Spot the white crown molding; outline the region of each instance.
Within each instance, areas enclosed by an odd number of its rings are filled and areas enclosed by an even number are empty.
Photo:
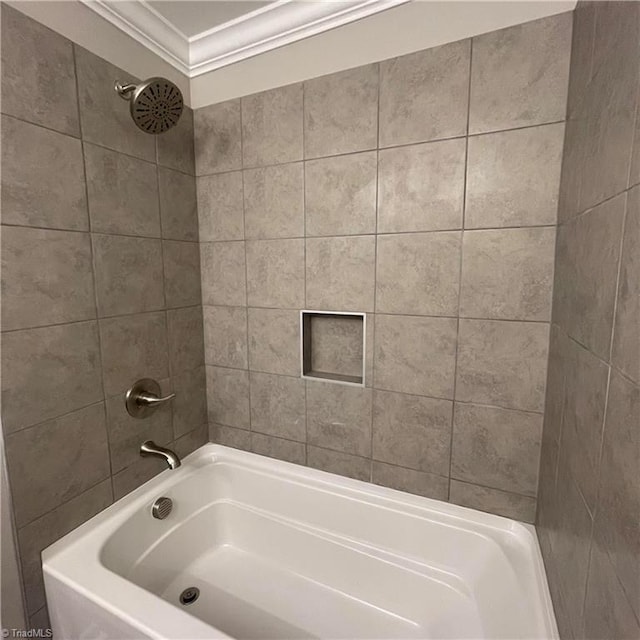
[[[405,3],[410,0],[359,0],[320,2],[305,2],[289,0],[280,0],[214,28],[189,38],[143,0],[124,2],[101,0],[81,0],[82,3],[186,75],[191,78],[248,58],[352,22]]]
[[[130,2],[108,2],[104,0],[79,0],[86,6],[186,75],[190,76],[189,61],[189,42],[187,37],[143,0],[137,0]]]

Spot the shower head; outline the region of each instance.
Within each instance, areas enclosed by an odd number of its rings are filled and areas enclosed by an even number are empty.
[[[172,128],[177,124],[183,109],[183,97],[179,88],[167,79],[156,77],[147,80],[138,85],[115,82],[115,89],[122,98],[130,101],[130,113],[135,123],[142,131],[152,134],[160,134]]]

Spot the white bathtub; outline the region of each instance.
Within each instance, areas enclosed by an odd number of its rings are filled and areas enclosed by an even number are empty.
[[[178,470],[164,472],[48,548],[43,554],[45,584],[54,637],[58,640],[88,639],[163,638],[179,640],[207,638],[397,638],[558,638],[534,528],[517,522],[220,446],[208,444],[189,456]],[[150,506],[161,495],[173,499],[173,511],[165,520],[153,519]],[[179,604],[180,592],[193,585],[201,590],[198,600],[188,605]]]

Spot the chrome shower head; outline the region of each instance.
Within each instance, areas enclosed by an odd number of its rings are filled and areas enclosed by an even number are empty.
[[[163,78],[155,77],[147,80],[138,85],[115,82],[115,89],[122,98],[130,101],[130,113],[135,123],[142,131],[152,134],[158,134],[163,133],[176,125],[182,112],[184,106],[182,93],[176,85]]]

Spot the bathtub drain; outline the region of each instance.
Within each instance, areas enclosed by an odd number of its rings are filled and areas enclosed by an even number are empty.
[[[197,587],[189,587],[182,592],[180,596],[180,600],[181,604],[186,605],[192,604],[194,602],[198,599],[200,592]]]

